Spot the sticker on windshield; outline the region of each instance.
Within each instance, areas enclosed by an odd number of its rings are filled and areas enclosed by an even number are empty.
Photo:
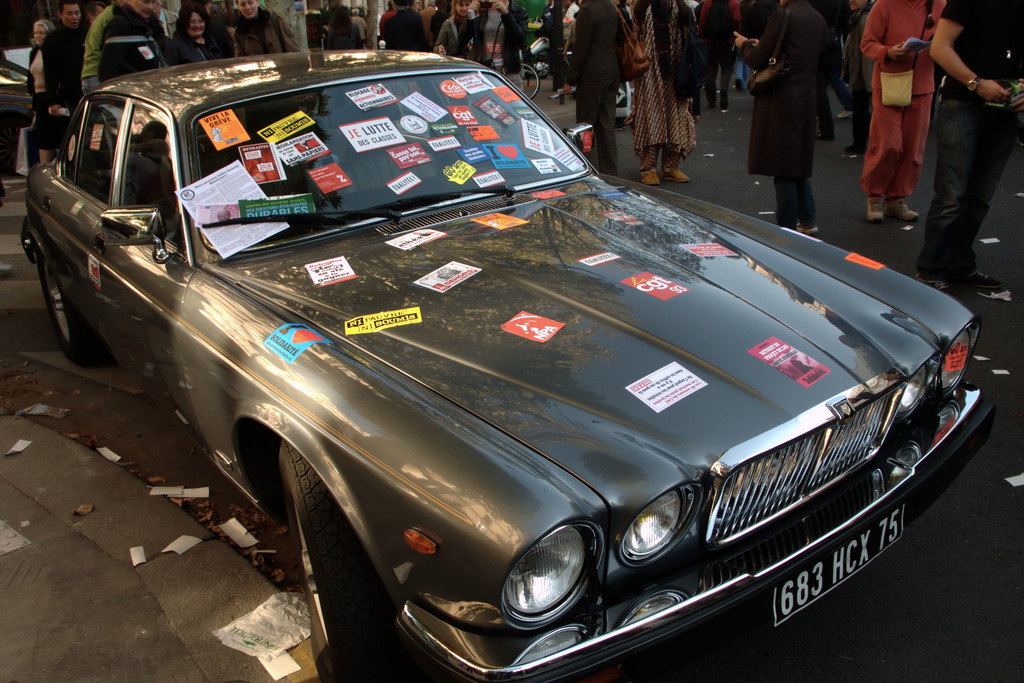
[[[571,171],[581,169],[585,164],[576,157],[568,147],[561,147],[553,156]]]
[[[417,116],[408,115],[400,118],[400,125],[408,133],[416,135],[421,135],[427,132],[428,128],[427,122]]]
[[[563,328],[565,324],[523,311],[502,325],[500,329],[521,337],[542,343],[547,341]]]
[[[418,92],[415,92],[400,101],[402,105],[431,122],[435,122],[447,115],[448,112],[442,107]]]
[[[531,162],[541,174],[545,174],[558,173],[560,170],[557,164],[552,159],[532,159]]]
[[[87,261],[89,278],[97,290],[101,290],[101,271],[99,259],[95,254],[89,253]]]
[[[357,277],[346,258],[342,256],[324,260],[314,263],[306,264],[305,268],[316,286],[321,287],[352,279]]]
[[[466,90],[459,84],[452,80],[445,80],[439,85],[440,91],[450,98],[455,99],[464,99],[467,95]]]
[[[467,105],[453,105],[447,107],[456,123],[460,126],[475,126],[479,123]]]
[[[406,140],[389,119],[384,117],[340,126],[340,130],[356,151],[360,153],[407,142]]]
[[[311,214],[315,212],[315,207],[312,193],[256,199],[242,199],[238,200],[239,218],[263,217],[292,214]]]
[[[885,265],[869,258],[856,253],[849,253],[845,258],[845,260],[876,270],[878,270],[885,267]]]
[[[602,212],[599,214],[612,220],[630,225],[638,225],[643,224],[641,220],[623,211],[610,211],[606,212]]]
[[[524,146],[529,149],[536,151],[547,156],[555,156],[555,148],[554,141],[550,132],[546,128],[539,124],[524,119],[520,121],[522,129]]]
[[[99,151],[101,147],[104,126],[101,122],[96,124],[93,124],[90,137],[89,148],[92,151]]]
[[[238,148],[241,159],[247,173],[259,184],[283,180],[284,174],[279,161],[270,143],[261,142],[246,145],[242,145]]]
[[[310,132],[277,144],[274,149],[282,162],[288,167],[327,155],[329,151],[326,146],[314,133]]]
[[[387,183],[387,186],[398,195],[401,195],[419,184],[423,181],[413,173],[409,172],[398,177]]]
[[[471,126],[466,129],[474,140],[479,141],[498,140],[500,137],[493,127],[489,125],[483,126]]]
[[[492,100],[488,96],[474,102],[474,106],[480,109],[490,117],[506,126],[512,125],[516,119],[503,107]]]
[[[404,250],[410,250],[422,244],[438,239],[447,235],[447,233],[438,231],[433,229],[423,229],[404,234],[386,241],[385,243],[391,246]]]
[[[657,413],[661,412],[682,399],[707,385],[707,383],[695,375],[677,362],[673,362],[668,365],[642,378],[636,382],[625,387],[628,391],[641,400],[650,408]]]
[[[579,262],[591,267],[619,259],[620,256],[611,252],[604,252],[595,255],[579,259]]]
[[[468,93],[472,94],[492,89],[493,85],[480,74],[470,74],[454,78],[454,80]]]
[[[399,168],[404,169],[432,162],[432,160],[418,143],[414,143],[398,147],[393,147],[387,150],[387,153],[398,166]]]
[[[285,324],[278,328],[264,341],[264,345],[291,365],[303,352],[316,343],[327,343],[326,339],[310,328],[300,324]]]
[[[472,218],[471,221],[501,230],[512,227],[528,223],[530,221],[500,213],[491,214]]]
[[[387,105],[399,101],[383,84],[376,84],[371,86],[347,92],[346,96],[350,98],[361,110],[365,111]]]
[[[359,316],[345,322],[345,335],[350,335],[377,332],[381,330],[404,325],[422,323],[422,318],[419,306]]]
[[[667,300],[681,294],[689,291],[687,288],[662,277],[654,275],[649,272],[645,272],[632,276],[628,277],[620,281],[622,283],[663,300]]]
[[[354,183],[344,172],[337,163],[332,163],[324,166],[308,169],[307,172],[320,190],[325,194],[350,186]]]
[[[440,137],[441,136],[452,135],[458,132],[458,126],[452,122],[441,122],[439,123],[434,123],[430,124],[431,132],[436,136]]]
[[[531,197],[532,196],[539,199],[547,199],[556,197],[565,196],[565,192],[558,190],[551,190],[545,190],[531,193]]]
[[[481,271],[481,269],[453,261],[415,281],[414,284],[419,285],[440,292],[444,292]]]
[[[522,119],[524,118],[534,120],[538,119],[536,113],[524,106],[519,107],[514,107],[513,112]]]
[[[764,361],[793,379],[802,386],[809,387],[829,373],[830,370],[817,361],[776,338],[772,337],[752,348],[748,352]]]
[[[477,163],[483,161],[488,161],[490,157],[484,148],[478,145],[458,149],[458,153],[467,163]]]
[[[443,173],[450,182],[454,182],[460,185],[464,184],[476,172],[476,168],[472,166],[464,161],[458,161],[453,164],[444,168]]]
[[[442,137],[428,139],[427,142],[431,149],[436,152],[460,148],[461,144],[458,139],[453,136],[448,136]]]
[[[282,141],[299,131],[315,124],[314,120],[303,112],[299,111],[264,128],[258,131],[259,136],[268,142],[275,143]]]
[[[473,180],[481,188],[503,183],[505,179],[501,174],[496,171],[491,171],[491,172],[473,176]]]
[[[506,86],[501,86],[493,88],[493,92],[501,98],[505,102],[510,102],[520,100],[522,99],[515,90]]]
[[[248,141],[250,137],[235,114],[233,110],[229,109],[200,118],[200,125],[207,133],[217,150],[221,150],[244,141]],[[95,138],[96,131],[95,126],[93,132]]]
[[[737,254],[723,245],[715,243],[703,243],[701,244],[684,244],[680,245],[685,249],[703,258],[708,258],[718,256],[736,256]]]
[[[529,168],[529,164],[521,150],[514,144],[506,144],[504,145],[484,145],[491,158],[491,160],[495,168]]]

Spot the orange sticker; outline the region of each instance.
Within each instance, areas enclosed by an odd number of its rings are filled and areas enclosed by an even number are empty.
[[[885,265],[861,255],[854,253],[850,253],[846,256],[845,260],[865,266],[872,269],[877,270],[885,267]]]
[[[521,99],[517,93],[509,87],[501,86],[493,89],[493,92],[499,96],[504,102],[511,102]]]
[[[206,131],[217,150],[220,150],[251,139],[232,109],[228,109],[199,119],[201,126]]]
[[[454,99],[461,99],[465,98],[467,94],[464,88],[453,80],[445,80],[440,85],[440,90],[447,96]]]
[[[492,126],[470,126],[467,129],[472,137],[477,141],[496,140],[500,138],[500,137]]]
[[[491,227],[495,228],[500,230],[528,223],[529,221],[499,213],[495,213],[487,215],[473,218],[472,221]]]
[[[946,356],[944,366],[944,372],[954,373],[962,370],[966,365],[968,353],[968,345],[961,342],[955,342],[950,348]]]
[[[546,199],[565,195],[565,192],[557,190],[545,190],[531,193],[531,197],[532,196],[539,199]]]

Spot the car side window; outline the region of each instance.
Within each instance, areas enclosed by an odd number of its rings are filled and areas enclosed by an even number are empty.
[[[85,110],[80,108],[67,129],[67,134],[61,146],[56,160],[60,176],[73,182],[75,173],[81,126]]]
[[[123,100],[105,99],[95,99],[89,104],[78,142],[78,161],[74,179],[75,185],[85,192],[106,204],[110,204],[110,195],[121,120],[125,106]]]
[[[171,153],[171,122],[163,112],[148,106],[136,103],[132,109],[130,135],[124,159],[124,167],[120,177],[122,181],[122,190],[119,204],[123,207],[138,206],[158,206],[167,232],[165,239],[176,243],[180,221],[173,157]]]

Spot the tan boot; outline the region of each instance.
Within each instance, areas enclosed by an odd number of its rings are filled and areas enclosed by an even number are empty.
[[[867,220],[872,223],[880,223],[884,220],[883,205],[883,199],[868,197],[867,202]]]
[[[679,183],[686,183],[690,181],[689,177],[677,168],[673,168],[671,169],[663,170],[662,179]]]
[[[891,217],[895,217],[903,221],[914,221],[919,217],[919,213],[910,209],[906,203],[905,198],[890,199],[885,202],[884,214]]]
[[[641,183],[648,185],[660,185],[660,180],[656,171],[651,170],[649,171],[645,171],[641,173]]]

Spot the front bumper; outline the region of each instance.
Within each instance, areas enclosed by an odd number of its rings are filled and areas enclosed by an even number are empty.
[[[884,468],[870,466],[856,484],[833,500],[834,505],[819,507],[765,542],[727,559],[708,563],[700,573],[699,589],[680,591],[684,599],[675,605],[620,627],[624,606],[605,606],[603,618],[596,621],[609,626],[578,644],[543,658],[518,665],[511,651],[522,650],[521,643],[510,648],[509,638],[465,632],[409,601],[398,616],[399,631],[413,655],[433,677],[440,680],[549,682],[575,680],[651,645],[703,624],[764,595],[811,562],[824,561],[870,529],[893,510],[901,509],[903,522],[914,520],[938,498],[987,439],[994,420],[995,408],[977,389],[964,384],[941,406],[956,414],[950,422],[916,430],[916,440],[923,455],[911,468],[896,466],[890,458]],[[850,500],[857,500],[856,511],[835,521],[836,510],[848,509]],[[671,579],[647,595],[676,590]],[[785,536],[801,538],[797,546],[782,540]],[[809,530],[824,528],[824,532],[807,535]],[[501,660],[514,662],[503,666]]]

